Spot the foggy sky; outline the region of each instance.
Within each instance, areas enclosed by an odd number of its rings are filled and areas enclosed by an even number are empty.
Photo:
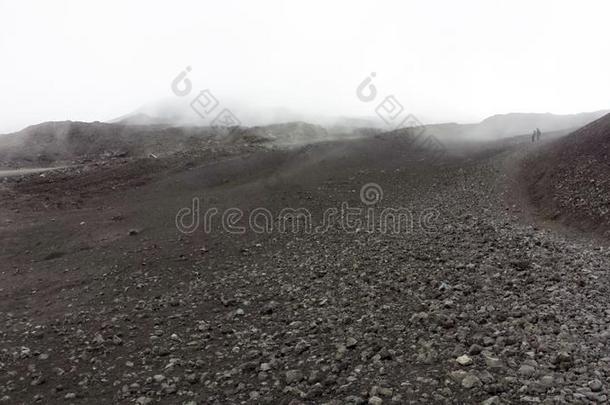
[[[153,2],[149,1],[0,1],[0,133],[18,130],[28,125],[49,120],[108,120],[130,112],[143,105],[173,96],[169,83],[187,66],[193,68],[189,76],[195,89],[210,89],[224,104],[239,103],[257,111],[279,106],[306,114],[333,116],[372,116],[374,107],[356,98],[356,87],[371,73],[376,72],[375,85],[381,96],[392,95],[424,122],[475,122],[495,113],[520,112],[574,113],[610,108],[609,1],[448,1],[263,1],[234,0]]]

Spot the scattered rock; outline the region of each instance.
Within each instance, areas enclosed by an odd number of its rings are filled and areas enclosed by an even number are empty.
[[[286,380],[287,384],[291,384],[296,383],[301,381],[304,377],[303,373],[299,370],[290,370],[286,372]]]
[[[530,377],[534,375],[536,372],[535,368],[532,366],[530,365],[524,364],[519,368],[518,373],[521,375],[526,377]]]
[[[482,384],[480,380],[476,375],[469,373],[462,378],[461,384],[464,388],[471,389],[471,388],[481,386]]]
[[[601,381],[597,379],[595,379],[588,382],[588,385],[592,392],[599,392],[601,391],[603,386]]]
[[[472,358],[467,355],[464,355],[460,356],[456,359],[457,363],[463,366],[467,366],[472,364],[473,362]]]
[[[351,337],[348,337],[345,344],[346,348],[351,349],[352,349],[356,346],[358,342],[355,338]]]
[[[373,396],[369,398],[368,403],[370,405],[379,405],[383,404],[383,400],[379,397],[375,396]]]

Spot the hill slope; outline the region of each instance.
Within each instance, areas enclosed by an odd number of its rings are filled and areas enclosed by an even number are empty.
[[[610,113],[586,126],[532,154],[525,163],[524,171],[529,193],[533,201],[547,218],[558,219],[562,222],[587,231],[591,230],[608,235],[610,228]]]
[[[31,126],[19,132],[0,136],[0,166],[17,167],[34,167],[54,165],[83,160],[94,160],[112,157],[145,157],[151,154],[159,156],[185,151],[209,148],[222,145],[251,144],[267,143],[279,146],[289,146],[324,141],[333,138],[367,136],[373,134],[364,130],[329,134],[323,127],[301,122],[295,122],[256,127],[176,127],[160,124],[143,124],[139,125],[120,123],[82,122],[63,121],[59,122],[48,122]],[[152,122],[152,119],[142,116],[140,122]]]
[[[116,156],[128,156],[133,157],[146,156],[151,153],[160,154],[174,152],[190,148],[201,147],[215,135],[211,128],[168,128],[153,125],[141,126],[129,126],[96,122],[90,123],[66,121],[49,122],[31,126],[19,132],[0,136],[0,165],[35,166],[84,159],[95,159]]]

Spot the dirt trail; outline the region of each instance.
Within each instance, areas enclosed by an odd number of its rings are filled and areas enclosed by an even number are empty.
[[[36,168],[7,169],[5,170],[0,170],[0,178],[7,177],[13,177],[45,172],[54,170],[63,169],[70,166],[60,166],[58,167]]]

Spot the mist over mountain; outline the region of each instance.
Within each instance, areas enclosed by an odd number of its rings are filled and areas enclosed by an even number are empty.
[[[488,137],[492,136],[497,137],[502,137],[517,134],[523,134],[531,132],[534,128],[538,128],[544,132],[550,132],[570,128],[578,128],[587,124],[609,113],[610,110],[600,110],[600,111],[561,115],[548,113],[514,113],[494,115],[480,122],[473,134],[475,136]]]
[[[192,99],[184,99],[173,97],[146,104],[125,115],[109,120],[110,123],[139,124],[143,123],[160,124],[166,124],[176,126],[204,126],[211,125],[214,119],[223,109],[228,109],[236,118],[241,126],[259,126],[301,121],[324,126],[371,127],[381,127],[385,124],[376,116],[362,117],[334,116],[330,115],[310,114],[284,107],[260,106],[250,105],[234,100],[229,101],[228,103],[222,102],[211,114],[200,115],[191,107]]]
[[[535,113],[517,113],[497,114],[484,119],[478,123],[445,123],[423,122],[429,131],[436,136],[446,139],[462,139],[466,138],[488,140],[530,133],[533,129],[538,128],[544,132],[578,128],[607,114],[610,110],[569,114]],[[384,122],[382,118],[374,115],[363,117],[333,116],[316,115],[296,112],[286,108],[272,108],[256,107],[238,103],[230,103],[230,109],[243,126],[261,126],[301,121],[330,128],[345,128],[346,130],[360,127],[377,128],[384,131],[396,129]],[[110,121],[130,125],[153,124],[163,124],[177,126],[206,126],[212,123],[214,116],[203,117],[195,113],[188,100],[170,98],[157,102],[148,104],[130,113]]]
[[[117,156],[142,157],[149,154],[160,155],[208,147],[210,142],[232,144],[247,141],[287,147],[327,141],[369,137],[395,129],[385,125],[381,118],[309,117],[307,122],[294,119],[303,116],[284,109],[270,110],[254,119],[255,113],[246,109],[236,110],[249,126],[242,123],[229,129],[214,125],[210,120],[201,119],[190,107],[184,108],[173,102],[142,108],[106,123],[98,122],[91,123],[66,121],[36,124],[16,133],[0,135],[0,163],[10,166],[40,166],[85,159]],[[446,123],[425,125],[423,133],[427,136],[432,135],[442,142],[477,141],[491,141],[531,133],[535,127],[546,133],[574,130],[604,115],[605,111],[569,115],[512,113],[495,115],[475,124]]]

